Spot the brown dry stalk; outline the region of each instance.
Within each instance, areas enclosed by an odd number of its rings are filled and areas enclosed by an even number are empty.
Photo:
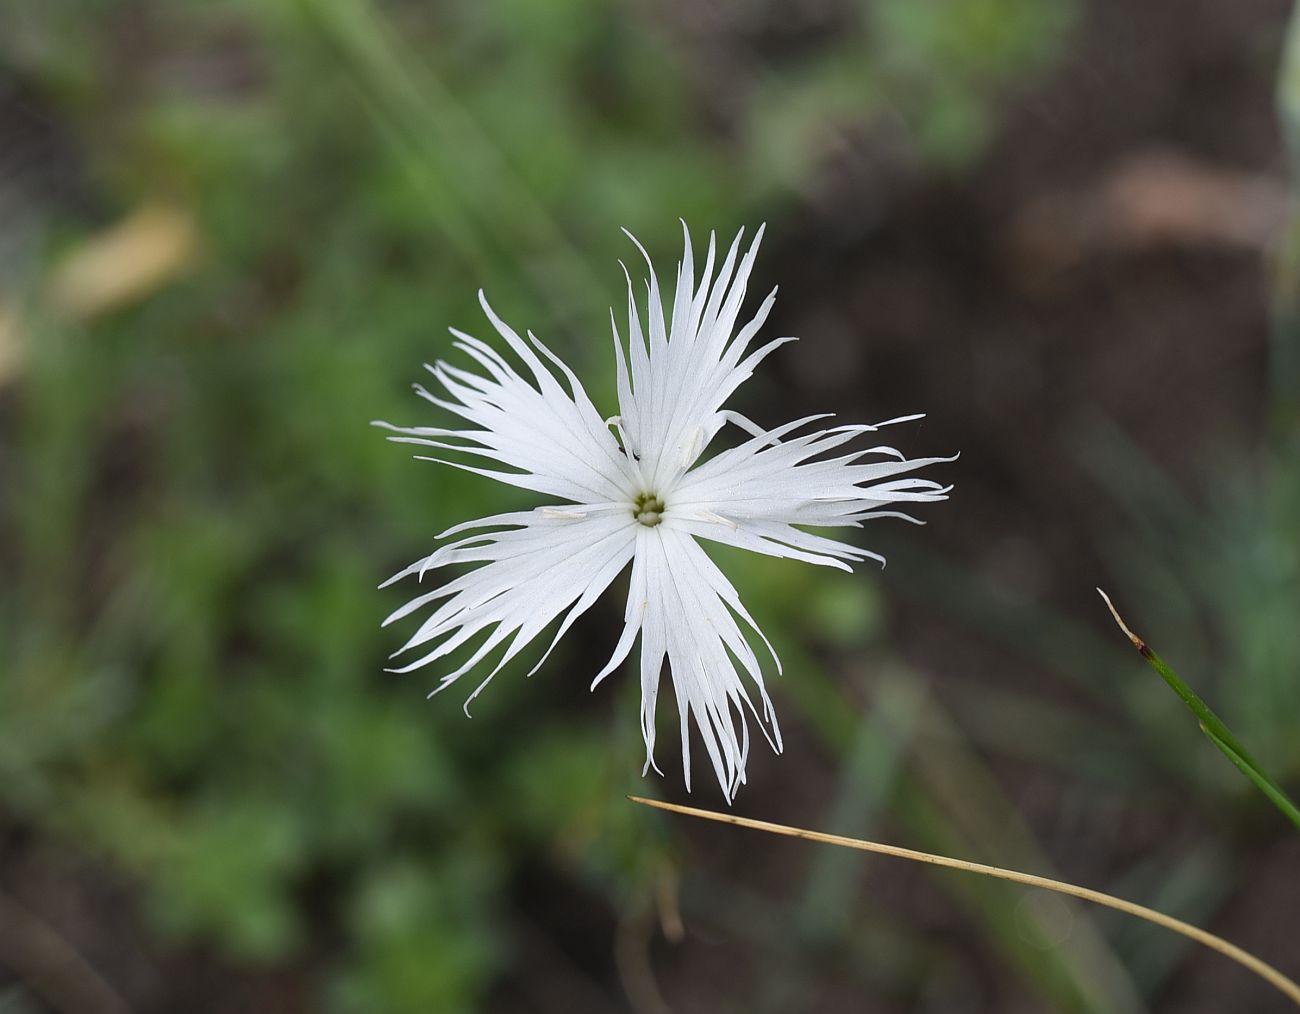
[[[1044,877],[919,851],[902,847],[831,834],[630,795],[633,802],[666,811],[789,837],[900,858],[940,867],[978,874],[1046,890],[1073,897],[1132,915],[1182,935],[1235,961],[1272,985],[1300,1007],[1300,986],[1275,968],[1252,954],[1214,934],[1150,908],[1091,889]]]

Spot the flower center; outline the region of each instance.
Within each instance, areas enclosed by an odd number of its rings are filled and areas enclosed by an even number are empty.
[[[649,493],[642,493],[636,497],[633,508],[634,517],[640,523],[648,527],[654,527],[661,523],[665,506],[662,498],[655,494]]]

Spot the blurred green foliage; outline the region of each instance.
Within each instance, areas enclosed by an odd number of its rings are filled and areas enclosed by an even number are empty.
[[[1095,473],[1125,510],[1132,527],[1116,541],[1117,557],[1128,560],[1127,576],[1145,616],[1129,621],[1198,690],[1261,763],[1284,785],[1300,781],[1300,744],[1294,732],[1300,719],[1300,630],[1293,619],[1300,614],[1300,442],[1282,431],[1257,458],[1239,461],[1202,503],[1163,474],[1160,463],[1149,460],[1112,431],[1106,431],[1098,442]],[[1197,731],[1171,702],[1168,690],[1157,680],[1144,685],[1132,698],[1144,724],[1172,757],[1193,757],[1199,785],[1215,793],[1236,795],[1252,806],[1251,790],[1214,751],[1189,752]]]
[[[680,27],[598,0],[376,5],[359,0],[207,4],[27,2],[0,11],[0,55],[70,138],[82,204],[44,207],[36,252],[11,275],[33,283],[3,296],[21,304],[28,339],[3,466],[6,580],[0,590],[0,806],[41,832],[65,838],[137,882],[158,930],[251,964],[287,961],[323,938],[334,951],[321,996],[339,1010],[423,1011],[469,1009],[509,957],[503,899],[526,856],[545,855],[619,904],[632,903],[664,856],[632,809],[610,804],[636,782],[640,759],[629,684],[613,709],[584,698],[591,651],[569,639],[531,682],[509,669],[467,722],[454,698],[421,699],[431,680],[380,671],[397,637],[377,624],[401,596],[373,587],[452,522],[505,508],[516,495],[476,479],[412,464],[365,425],[370,418],[419,419],[426,409],[406,392],[421,360],[441,354],[444,325],[475,327],[474,288],[485,283],[505,316],[533,325],[586,374],[599,403],[612,388],[604,307],[621,301],[617,225],[631,226],[652,250],[674,249],[678,218],[718,231],[787,211],[833,138],[900,120],[920,159],[947,170],[976,154],[991,130],[994,99],[1054,54],[1071,5],[1040,0],[868,4],[797,55],[761,51],[726,79],[703,78]],[[201,236],[198,267],[144,301],[74,320],[42,284],[85,240],[139,205],[177,207]],[[869,584],[759,560],[736,561],[737,582],[777,644],[869,642],[876,608]],[[805,702],[814,725],[841,705]]]

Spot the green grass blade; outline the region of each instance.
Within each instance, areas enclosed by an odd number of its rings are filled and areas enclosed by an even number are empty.
[[[1127,626],[1104,591],[1097,588],[1116,622],[1140,653],[1182,700],[1197,718],[1201,729],[1216,747],[1285,815],[1300,829],[1300,809],[1277,783],[1273,781],[1222,721],[1191,687],[1186,684],[1167,663]]]
[[[1236,751],[1202,724],[1202,729],[1208,737],[1242,773],[1254,783],[1258,789],[1268,797],[1296,826],[1300,829],[1300,808],[1274,783],[1261,772],[1256,765],[1249,762]]]

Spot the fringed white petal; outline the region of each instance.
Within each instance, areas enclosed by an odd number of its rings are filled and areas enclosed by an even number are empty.
[[[878,515],[917,520],[888,507],[901,503],[932,502],[946,499],[950,488],[913,473],[951,458],[907,459],[892,447],[877,446],[828,458],[822,456],[879,427],[843,426],[819,430],[784,439],[816,419],[812,416],[760,434],[736,447],[722,452],[684,475],[669,498],[665,516],[691,535],[754,551],[849,570],[848,563],[870,558],[884,561],[875,553],[804,531],[803,527],[860,527],[862,521]]]
[[[714,278],[715,238],[711,235],[704,270],[696,288],[691,240],[686,232],[684,257],[678,266],[671,318],[665,318],[658,279],[643,248],[649,274],[646,321],[643,326],[633,282],[628,278],[628,355],[624,356],[622,338],[614,324],[621,420],[631,445],[629,451],[640,461],[649,489],[669,489],[698,459],[725,420],[721,407],[766,355],[788,339],[779,339],[745,355],[776,299],[773,289],[752,319],[737,331],[737,319],[764,229],[760,228],[743,257],[739,255],[743,232],[737,235]]]
[[[455,346],[475,360],[488,375],[472,373],[440,362],[428,368],[452,401],[435,395],[417,385],[419,396],[469,421],[475,428],[400,427],[377,423],[395,434],[389,439],[450,452],[452,461],[441,455],[428,458],[529,490],[582,503],[627,500],[627,490],[639,482],[637,468],[622,451],[573,373],[531,334],[527,343],[497,316],[480,293],[483,309],[512,352],[526,365],[533,381],[526,380],[493,347],[458,330]],[[459,454],[487,460],[517,471],[484,468],[454,460]],[[554,364],[569,383],[566,392],[537,352]]]
[[[544,509],[509,519],[516,526],[502,531],[478,532],[450,543],[403,571],[400,576],[421,575],[453,564],[472,563],[481,565],[408,602],[389,617],[390,622],[433,602],[441,601],[396,655],[424,646],[425,654],[393,671],[406,672],[429,664],[485,635],[465,664],[443,676],[434,694],[453,684],[509,639],[509,643],[489,674],[467,700],[465,708],[503,666],[538,637],[547,626],[564,614],[551,649],[578,616],[585,612],[632,558],[639,526],[622,506],[617,509],[594,510],[582,518],[556,517]],[[487,523],[502,524],[500,517]]]
[[[667,660],[678,708],[686,787],[691,788],[690,748],[692,723],[704,746],[719,783],[729,801],[744,782],[749,745],[748,716],[754,715],[773,749],[779,752],[782,744],[774,710],[766,690],[759,660],[737,620],[738,616],[767,644],[731,585],[688,533],[665,523],[650,529],[640,525],[623,635],[610,664],[617,665],[628,652],[637,634],[641,636],[642,731],[646,746],[646,770],[654,765],[655,718],[661,669]],[[762,710],[756,708],[742,673],[756,691]]]

